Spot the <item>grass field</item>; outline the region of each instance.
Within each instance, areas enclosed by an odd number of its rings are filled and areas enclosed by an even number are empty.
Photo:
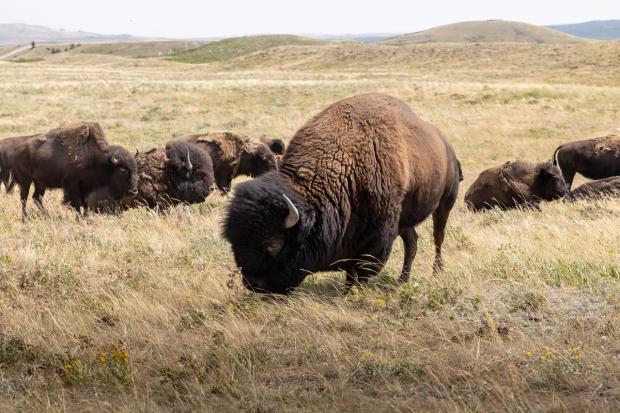
[[[618,411],[620,407],[620,259],[620,200],[544,205],[541,211],[470,213],[463,208],[462,196],[481,170],[511,159],[546,160],[560,142],[615,132],[620,128],[620,42],[562,46],[502,45],[367,46],[363,45],[287,46],[247,54],[222,63],[192,65],[157,59],[130,59],[114,56],[60,54],[35,63],[0,63],[0,136],[34,133],[81,119],[101,122],[110,140],[140,150],[165,143],[172,136],[216,129],[232,129],[254,136],[290,137],[313,114],[339,98],[370,91],[386,92],[402,99],[449,135],[463,164],[465,176],[459,200],[450,220],[444,252],[446,272],[432,277],[432,238],[429,223],[423,224],[411,283],[396,287],[403,250],[398,239],[384,272],[367,288],[342,295],[343,273],[310,276],[295,294],[274,300],[243,291],[228,245],[219,234],[228,199],[214,194],[202,205],[176,208],[164,216],[139,209],[117,217],[97,216],[78,221],[60,203],[60,195],[52,192],[45,198],[52,217],[21,222],[17,194],[0,195],[0,411],[396,411]]]

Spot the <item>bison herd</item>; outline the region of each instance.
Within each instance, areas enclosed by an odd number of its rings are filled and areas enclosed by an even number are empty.
[[[389,256],[394,240],[400,235],[405,246],[400,282],[408,281],[417,249],[417,225],[432,215],[435,251],[434,272],[442,269],[442,248],[447,220],[456,200],[463,175],[460,162],[446,136],[437,128],[421,119],[403,102],[383,94],[367,94],[344,99],[329,106],[310,120],[296,132],[288,147],[279,139],[252,140],[244,135],[228,131],[176,137],[164,146],[133,154],[123,147],[109,144],[100,125],[88,122],[64,126],[42,134],[8,138],[0,141],[0,179],[9,193],[16,183],[20,190],[23,220],[27,218],[26,204],[30,189],[34,184],[33,202],[44,215],[43,197],[47,189],[63,189],[64,201],[80,215],[88,212],[113,213],[140,206],[162,210],[180,203],[202,203],[216,188],[224,195],[229,192],[233,178],[243,175],[257,178],[238,185],[230,202],[223,225],[223,235],[230,244],[245,286],[256,292],[287,293],[297,287],[308,274],[321,271],[345,270],[347,286],[363,284],[380,271]],[[536,164],[516,160],[483,171],[465,194],[465,205],[475,211],[493,208],[539,207],[540,202],[562,198],[569,200],[620,194],[620,137],[608,137],[567,143],[557,148],[552,160]],[[569,191],[576,173],[595,180]]]

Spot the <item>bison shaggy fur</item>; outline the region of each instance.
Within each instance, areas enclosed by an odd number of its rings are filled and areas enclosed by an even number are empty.
[[[558,165],[570,190],[575,175],[578,173],[589,179],[601,179],[620,175],[620,137],[615,135],[611,135],[593,139],[573,141],[561,145],[555,150],[553,158],[554,164]]]
[[[248,137],[242,134],[229,131],[216,131],[200,135],[193,135],[175,138],[173,142],[185,142],[197,144],[206,150],[212,158],[216,184],[219,190],[224,193],[228,193],[231,188],[232,180],[238,176],[245,176],[256,177],[273,170],[277,169],[277,162],[274,154],[265,144],[253,141]]]
[[[215,188],[212,162],[208,153],[197,145],[184,142],[169,142],[165,148],[156,148],[136,154],[139,177],[137,195],[123,198],[117,201],[110,198],[108,188],[102,188],[98,191],[92,193],[87,200],[89,207],[100,212],[117,212],[123,209],[145,206],[162,210],[181,203],[190,204],[203,202]]]
[[[271,139],[263,137],[262,136],[261,141],[261,142],[268,146],[271,151],[276,155],[283,155],[286,149],[286,145],[284,141],[281,139],[277,138]]]
[[[568,191],[559,169],[549,161],[536,164],[518,160],[508,162],[498,167],[489,168],[481,173],[465,194],[465,204],[471,209],[476,211],[498,207],[502,209],[516,208],[522,206],[537,207],[541,200],[552,200],[562,197]]]
[[[61,188],[65,190],[65,198],[78,213],[83,205],[86,209],[85,199],[92,191],[105,186],[109,187],[111,196],[118,199],[127,195],[137,193],[137,168],[134,156],[121,146],[109,145],[99,124],[87,122],[74,124],[51,130],[44,135],[30,139],[18,146],[15,152],[12,171],[15,181],[19,186],[22,205],[22,216],[26,218],[26,204],[30,187],[34,183],[33,201],[44,212],[42,201],[46,189]]]
[[[388,258],[395,238],[400,235],[404,242],[404,260],[400,281],[407,281],[417,248],[416,226],[432,214],[436,255],[435,269],[442,268],[441,250],[447,219],[456,199],[460,180],[459,164],[454,151],[447,139],[437,128],[422,120],[402,101],[383,94],[367,94],[353,97],[334,103],[306,123],[293,137],[278,171],[268,173],[238,186],[227,212],[224,225],[224,237],[231,243],[236,263],[241,270],[245,287],[259,292],[286,293],[298,286],[308,274],[326,270],[345,270],[347,275],[347,285],[365,282],[380,270]]]
[[[596,199],[606,197],[620,197],[620,176],[612,177],[588,182],[572,190],[566,197],[566,201],[573,202],[582,199]]]

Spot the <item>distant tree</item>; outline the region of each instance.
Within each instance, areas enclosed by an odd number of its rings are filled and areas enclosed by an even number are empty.
[[[33,50],[36,46],[35,41],[32,41],[31,43],[31,47]]]

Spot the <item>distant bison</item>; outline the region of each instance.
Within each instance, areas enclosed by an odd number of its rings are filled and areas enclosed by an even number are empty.
[[[473,210],[477,211],[497,207],[504,209],[515,208],[521,206],[529,206],[538,207],[539,202],[543,200],[552,200],[562,197],[567,191],[567,187],[561,175],[560,170],[549,161],[537,164],[520,161],[507,162],[501,166],[488,169],[482,172],[470,187],[465,195],[465,204]]]
[[[230,192],[232,179],[242,175],[256,177],[270,171],[277,169],[277,163],[274,153],[264,144],[252,141],[247,136],[234,132],[224,131],[220,132],[211,132],[201,135],[193,135],[176,138],[172,141],[194,143],[206,149],[212,159],[217,188],[224,193]]]
[[[558,165],[569,188],[571,187],[575,174],[579,173],[585,177],[591,179],[600,179],[620,175],[620,137],[613,135],[603,137],[569,142],[561,145],[555,150],[553,158],[554,164]]]
[[[115,200],[110,197],[109,188],[105,187],[91,193],[87,200],[89,208],[103,212],[113,212],[132,207],[146,206],[150,208],[164,209],[181,203],[190,204],[203,202],[215,188],[212,160],[205,150],[194,144],[183,142],[171,142],[164,148],[156,148],[136,154],[139,178],[137,195]]]
[[[571,191],[566,197],[567,201],[572,202],[581,199],[592,199],[612,196],[615,197],[620,197],[620,176],[613,177],[592,181],[584,184]]]
[[[417,247],[416,226],[432,214],[435,246],[435,271],[442,267],[441,251],[447,219],[456,199],[461,175],[458,161],[450,143],[438,129],[422,120],[404,103],[392,97],[379,94],[368,94],[349,98],[333,104],[314,117],[297,132],[290,143],[279,170],[239,185],[228,210],[224,225],[224,237],[231,243],[236,263],[241,270],[246,287],[258,292],[286,293],[297,287],[309,273],[327,270],[346,270],[347,286],[365,282],[380,270],[389,257],[394,239],[400,235],[404,242],[404,260],[400,281],[407,282]]]
[[[26,141],[17,147],[14,158],[13,173],[15,181],[20,187],[20,194],[22,205],[22,217],[26,217],[26,204],[31,184],[35,186],[33,200],[40,210],[44,212],[42,201],[47,188],[63,188],[71,206],[80,214],[82,205],[86,209],[85,198],[93,191],[101,187],[109,186],[111,196],[116,199],[137,193],[137,168],[134,156],[122,147],[108,144],[102,129],[98,123],[79,123],[51,130],[46,134]]]
[[[263,137],[262,136],[261,141],[261,142],[268,146],[271,151],[276,155],[283,155],[286,149],[286,145],[282,139],[277,138],[271,139]]]
[[[16,149],[19,145],[28,140],[39,136],[41,135],[30,135],[28,136],[23,136],[6,138],[0,141],[0,181],[4,184],[5,188],[8,193],[12,192],[15,183],[11,176],[11,172],[13,165],[13,160]]]

